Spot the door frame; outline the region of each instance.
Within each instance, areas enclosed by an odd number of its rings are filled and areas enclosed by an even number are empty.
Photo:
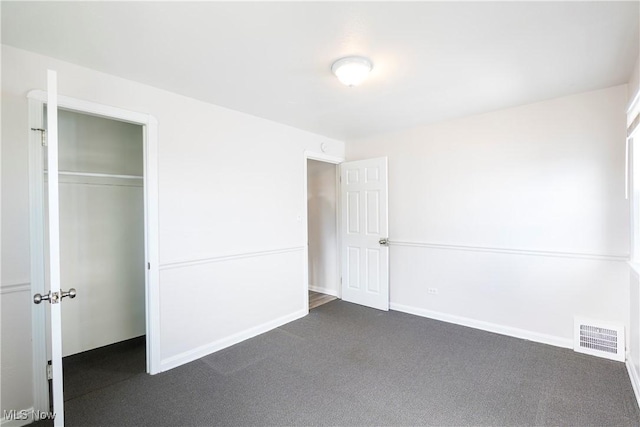
[[[341,277],[341,267],[342,263],[341,252],[341,227],[340,216],[341,212],[340,183],[340,170],[339,165],[345,161],[344,157],[334,156],[313,151],[305,151],[303,168],[304,172],[303,203],[303,216],[304,238],[305,242],[304,249],[304,267],[303,284],[304,288],[303,297],[303,306],[308,314],[309,299],[308,301],[309,279],[309,243],[308,220],[308,160],[314,160],[335,165],[336,173],[336,245],[337,279],[338,288],[337,297],[341,298],[342,294]]]
[[[143,159],[144,237],[145,259],[148,267],[145,271],[145,312],[146,334],[146,372],[150,374],[160,373],[160,346],[159,263],[158,238],[159,233],[158,216],[158,120],[152,115],[123,109],[65,96],[58,95],[58,108],[75,112],[143,126]],[[43,128],[43,108],[47,101],[47,92],[42,90],[33,90],[28,93],[29,173],[30,266],[32,295],[36,293],[45,294],[44,199],[44,157],[41,132],[32,130]],[[47,360],[46,321],[46,309],[32,304],[32,345],[34,410],[49,411],[49,389],[46,371]]]

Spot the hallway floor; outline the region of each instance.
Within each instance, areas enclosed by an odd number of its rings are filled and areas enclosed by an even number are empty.
[[[334,296],[312,291],[309,291],[309,310],[316,308],[333,300],[338,299]]]

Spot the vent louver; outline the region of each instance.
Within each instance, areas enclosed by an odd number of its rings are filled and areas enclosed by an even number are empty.
[[[576,318],[574,325],[574,351],[619,361],[625,361],[624,329],[623,325],[604,322],[581,318]]]

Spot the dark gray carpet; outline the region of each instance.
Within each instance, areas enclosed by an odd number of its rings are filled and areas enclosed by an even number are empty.
[[[109,386],[137,375],[145,373],[146,357],[145,336],[135,338],[63,358],[64,386],[65,400],[71,400]]]
[[[385,313],[336,300],[313,310],[307,317],[204,358],[156,376],[141,374],[66,401],[67,426],[104,425],[202,426],[209,425],[495,425],[640,426],[640,414],[624,364],[579,354],[571,351],[395,312]]]

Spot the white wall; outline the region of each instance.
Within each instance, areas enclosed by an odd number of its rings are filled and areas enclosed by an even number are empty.
[[[142,180],[115,178],[68,176],[63,175],[59,177],[61,264],[61,281],[64,289],[75,288],[79,296],[62,304],[63,357],[69,355],[140,336],[145,334],[144,202]],[[59,126],[59,169],[64,171],[143,176],[143,141],[142,126],[60,110],[58,118]]]
[[[624,85],[510,109],[411,129],[403,132],[347,142],[347,160],[354,160],[382,156],[389,157],[389,185],[391,257],[391,308],[461,323],[559,345],[571,346],[573,315],[623,322],[628,328],[629,275],[625,261],[628,255],[628,206],[624,196],[625,108],[628,88]],[[429,294],[427,288],[437,288],[438,295]]]
[[[628,341],[627,346],[628,351],[627,366],[636,397],[640,404],[640,274],[635,270],[631,268],[630,277],[630,299],[629,303],[630,313],[630,326],[627,332]]]
[[[629,306],[630,318],[630,328],[627,333],[628,341],[628,358],[627,365],[638,401],[640,402],[640,275],[639,277],[640,267],[637,263],[640,253],[634,253],[632,261],[636,269],[632,268],[630,274],[630,302]],[[633,169],[632,191],[634,204],[631,211],[633,215],[630,222],[639,221],[638,216],[640,212],[640,171]],[[628,103],[630,106],[640,89],[640,57],[639,57],[630,78],[628,85]],[[634,137],[635,141],[632,145],[633,165],[640,165],[640,155],[638,149],[638,138]],[[627,125],[631,124],[640,108],[637,104],[629,113],[627,117]],[[633,245],[632,252],[638,252],[637,248],[640,244],[637,240],[637,236],[632,236]]]
[[[31,314],[29,305],[33,304],[28,286],[3,285],[0,289],[0,319],[1,347],[0,372],[1,378],[0,385],[1,389],[0,410],[13,409],[30,409],[33,404],[33,397],[31,383],[32,376],[31,371],[32,356],[31,351]],[[3,155],[3,160],[7,156]]]
[[[161,340],[161,362],[164,370],[305,314],[303,276],[305,235],[302,217],[304,210],[304,151],[321,152],[320,145],[325,142],[329,155],[344,156],[344,143],[272,122],[14,48],[2,46],[2,228],[4,232],[2,239],[2,290],[11,284],[29,284],[27,153],[27,91],[45,88],[47,67],[58,71],[59,94],[154,115],[159,121],[159,183]],[[27,286],[9,300],[2,297],[2,410],[31,407],[30,297]],[[10,330],[21,332],[17,342],[10,342]]]
[[[309,265],[309,289],[315,291],[337,296],[339,291],[338,272],[336,201],[336,165],[309,159],[307,164],[308,176],[307,186]]]

